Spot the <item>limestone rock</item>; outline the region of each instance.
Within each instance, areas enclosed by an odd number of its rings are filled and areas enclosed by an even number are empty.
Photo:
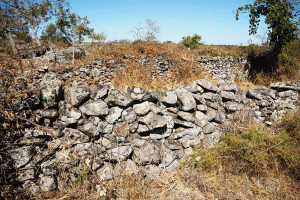
[[[181,149],[175,150],[166,149],[164,150],[164,154],[162,162],[160,166],[163,167],[167,167],[176,159],[180,159],[184,156],[185,152],[184,154],[184,150],[182,147]]]
[[[290,81],[288,82],[279,82],[273,83],[270,85],[272,89],[279,90],[291,90],[300,91],[300,81]]]
[[[97,125],[93,125],[95,124],[91,122],[86,120],[86,122],[85,120],[82,124],[78,125],[78,129],[89,136],[98,136],[99,134],[98,130],[96,126]]]
[[[147,128],[148,126],[149,130],[151,130],[159,128],[163,128],[167,126],[167,120],[163,117],[152,112],[150,112],[150,113],[143,117],[138,120],[138,121],[143,123],[143,124],[147,125]]]
[[[57,187],[53,176],[41,176],[39,183],[40,188],[41,190],[46,192],[49,191],[56,189],[56,187]]]
[[[110,87],[111,86],[107,85],[98,84],[92,88],[91,91],[91,95],[90,95],[93,100],[96,100],[101,99],[107,95]]]
[[[139,101],[153,101],[157,99],[157,98],[148,91],[140,87],[132,87],[126,86],[125,89],[125,91],[129,97],[130,97],[134,100]]]
[[[177,103],[178,98],[175,92],[176,91],[170,90],[156,89],[158,90],[152,90],[151,92],[154,96],[158,98],[158,100],[169,105],[176,105]]]
[[[137,117],[136,112],[134,112],[133,108],[129,107],[131,108],[128,108],[122,112],[122,120],[129,124],[130,124],[136,121]]]
[[[41,94],[42,102],[44,106],[44,108],[55,108],[57,105],[62,95],[62,82],[54,77],[57,75],[48,74],[44,76],[41,83]]]
[[[213,133],[216,129],[216,127],[211,123],[206,124],[203,128],[203,133],[205,134],[209,134]]]
[[[206,80],[202,79],[201,79],[197,81],[197,84],[201,86],[204,90],[214,92],[220,92],[220,89],[216,86],[210,82]]]
[[[204,112],[196,111],[195,114],[195,124],[196,124],[201,127],[203,127],[208,123],[209,119],[210,118],[203,113]]]
[[[97,127],[97,132],[105,134],[109,134],[112,133],[113,129],[113,125],[108,123],[109,122],[103,121],[99,123]]]
[[[105,161],[104,166],[101,167],[97,172],[98,177],[100,177],[100,179],[105,180],[109,180],[113,178],[115,174],[113,167],[114,166],[110,163],[106,162]]]
[[[24,182],[25,181],[34,179],[35,177],[34,169],[27,169],[29,170],[19,171],[18,170],[17,175],[16,180],[20,182]]]
[[[14,160],[14,165],[15,169],[18,169],[24,166],[30,162],[34,155],[34,150],[32,146],[24,146],[24,147],[8,151],[9,156]]]
[[[132,152],[133,151],[132,147],[128,146],[119,146],[121,147],[117,147],[107,151],[106,158],[105,156],[106,160],[107,160],[115,162],[123,161],[127,159]]]
[[[194,81],[191,83],[184,86],[183,87],[183,88],[192,93],[198,93],[202,94],[204,91],[202,87],[198,84],[199,81],[197,80],[195,81]]]
[[[163,158],[162,146],[161,143],[154,140],[147,140],[147,141],[144,145],[140,147],[135,149],[133,155],[133,160],[139,165],[160,164]]]
[[[182,88],[175,88],[175,91],[178,97],[180,104],[180,109],[184,111],[188,111],[193,110],[196,108],[196,102],[192,94],[193,93],[188,92],[186,89]]]
[[[138,116],[143,116],[149,113],[151,107],[149,102],[147,101],[144,102],[139,104],[137,104],[133,105],[133,109]]]
[[[133,100],[126,94],[122,91],[116,88],[111,86],[110,90],[108,94],[108,97],[104,100],[110,105],[115,106],[126,107],[132,104],[133,102]]]
[[[85,143],[89,141],[89,137],[82,132],[76,129],[69,128],[65,128],[62,133],[64,134],[63,140],[72,145],[76,144]]]
[[[65,101],[73,106],[78,106],[81,102],[87,98],[88,98],[91,93],[90,89],[89,88],[81,87],[72,87],[64,90],[64,95]]]
[[[185,112],[181,111],[180,110],[177,114],[178,117],[186,121],[190,122],[194,122],[195,120],[195,119],[192,113]]]
[[[41,165],[41,169],[43,173],[44,174],[48,176],[50,176],[57,175],[59,171],[58,172],[57,163],[54,161],[56,160],[48,160],[44,162]]]
[[[39,110],[35,110],[34,113],[35,115],[40,117],[41,118],[54,118],[58,117],[58,111],[55,109],[37,109]]]
[[[235,95],[239,90],[239,89],[236,83],[232,82],[225,82],[218,84],[218,88],[219,86],[220,90],[224,91],[233,92]]]
[[[113,107],[109,109],[109,113],[106,117],[106,121],[111,124],[112,124],[121,117],[121,116],[123,109],[118,107]]]
[[[60,101],[59,104],[59,118],[60,120],[69,124],[71,124],[76,123],[79,118],[81,117],[81,113],[78,109],[74,107],[70,104],[66,102],[62,101]]]
[[[224,103],[226,101],[231,101],[235,99],[235,94],[233,92],[225,91],[221,91],[220,95]]]
[[[197,136],[202,132],[202,128],[198,127],[199,128],[188,128],[190,129],[180,128],[176,129],[173,134],[168,138],[173,139],[177,139],[182,138],[182,137],[187,135],[191,136],[192,140],[193,139]]]
[[[79,109],[82,113],[86,115],[93,116],[107,115],[109,111],[107,104],[104,101],[100,100],[95,101],[90,99],[90,100],[85,103],[81,106],[80,105]]]
[[[148,165],[146,166],[145,167],[145,175],[149,178],[157,178],[160,174],[162,170],[161,168],[154,165]]]

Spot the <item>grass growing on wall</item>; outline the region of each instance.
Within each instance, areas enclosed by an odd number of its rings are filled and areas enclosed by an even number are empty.
[[[236,186],[224,186],[222,190],[227,187],[234,191],[241,190],[241,186],[246,186],[247,180],[252,180],[255,189],[257,186],[263,194],[257,194],[252,197],[263,199],[272,199],[276,198],[283,199],[296,199],[300,197],[299,190],[300,186],[300,110],[291,114],[286,115],[279,127],[278,132],[266,127],[262,124],[253,124],[239,134],[230,133],[225,135],[222,141],[218,144],[211,148],[197,147],[194,153],[185,162],[181,163],[180,169],[184,169],[189,165],[194,171],[199,169],[198,176],[206,176],[205,181],[215,180],[215,186],[206,193],[210,194],[217,198],[227,196],[216,191],[217,187],[223,182],[234,184],[237,180],[242,181],[236,189],[232,189]],[[198,185],[193,180],[189,182]],[[274,184],[278,187],[274,189]],[[236,179],[231,181],[227,179]]]

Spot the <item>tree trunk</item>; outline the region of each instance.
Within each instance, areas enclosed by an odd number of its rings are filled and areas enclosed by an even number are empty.
[[[79,33],[79,44],[81,44],[81,42],[82,38],[81,33]]]
[[[72,40],[71,40],[63,29],[60,29],[61,31],[65,36],[69,45],[71,46],[72,44]]]
[[[18,55],[18,50],[17,49],[14,41],[13,38],[10,27],[7,28],[9,38],[13,51],[15,55]]]
[[[36,41],[38,45],[38,46],[42,46],[40,41],[37,35],[35,28],[31,22],[30,25],[31,23],[31,28]]]

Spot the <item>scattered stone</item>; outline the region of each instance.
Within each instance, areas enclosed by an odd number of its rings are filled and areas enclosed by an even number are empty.
[[[42,175],[40,178],[39,185],[41,190],[46,192],[56,189],[56,187],[57,187],[53,176],[46,176]]]

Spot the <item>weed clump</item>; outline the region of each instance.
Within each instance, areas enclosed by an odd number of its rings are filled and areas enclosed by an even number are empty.
[[[294,180],[299,180],[300,176],[300,116],[299,118],[300,111],[298,111],[285,117],[281,125],[281,132],[275,135],[267,133],[264,125],[259,125],[251,127],[240,134],[234,134],[230,133],[225,135],[223,141],[210,149],[206,149],[202,147],[197,148],[189,161],[204,170],[212,170],[221,166],[226,169],[227,172],[241,173],[245,173],[251,176],[259,174],[262,175],[267,175],[271,170],[275,173],[282,173],[290,175]]]
[[[249,129],[245,132],[241,134],[232,134],[230,133],[224,136],[224,140],[212,149],[206,149],[202,147],[198,147],[192,157],[197,166],[205,170],[210,170],[217,166],[228,162],[228,160],[234,160],[241,164],[235,172],[245,172],[249,174],[257,174],[274,170],[277,172],[287,172],[293,175],[296,179],[300,178],[300,121],[299,112],[289,115],[282,121],[282,133],[275,135],[266,134],[263,125],[255,126]]]

